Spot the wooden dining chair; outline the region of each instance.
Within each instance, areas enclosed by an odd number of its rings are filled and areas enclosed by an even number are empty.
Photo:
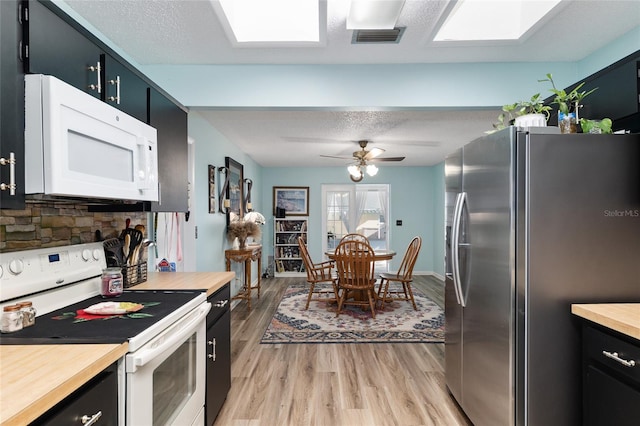
[[[415,236],[409,244],[406,250],[399,269],[394,273],[380,273],[381,280],[377,291],[378,300],[381,301],[381,309],[384,309],[384,303],[396,300],[410,301],[413,305],[414,310],[418,310],[417,309],[411,286],[413,270],[415,264],[421,247],[422,241],[421,237]],[[390,283],[401,283],[401,288],[394,288],[390,289]]]
[[[334,258],[336,264],[337,278],[338,302],[337,317],[341,312],[343,305],[348,304],[358,305],[363,307],[370,306],[372,317],[375,318],[376,299],[375,286],[376,279],[374,271],[375,260],[374,255],[374,251],[367,241],[363,241],[352,239],[341,241],[336,248]]]
[[[355,240],[360,241],[364,241],[368,243],[369,243],[369,239],[364,235],[357,233],[348,233],[342,237],[340,241]]]
[[[337,293],[336,280],[333,272],[334,266],[334,261],[325,261],[318,263],[314,263],[310,256],[303,237],[298,237],[298,243],[300,250],[300,254],[303,260],[307,276],[307,280],[310,286],[305,309],[307,310],[312,300],[325,301],[337,300]],[[331,283],[331,289],[315,286],[320,283]]]

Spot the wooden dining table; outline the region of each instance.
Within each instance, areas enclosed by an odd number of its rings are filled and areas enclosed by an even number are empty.
[[[391,260],[396,254],[395,250],[379,249],[374,251],[374,262]],[[335,250],[327,250],[325,254],[330,260],[335,260]]]
[[[374,262],[391,260],[397,253],[393,250],[382,249],[374,250]],[[348,293],[347,297],[352,298],[359,300],[366,300],[366,296],[365,292],[359,291],[354,291]],[[335,250],[327,250],[325,254],[330,260],[335,260]],[[375,292],[374,291],[374,296],[377,296]]]

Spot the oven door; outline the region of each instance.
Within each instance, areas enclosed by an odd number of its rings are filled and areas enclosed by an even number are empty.
[[[152,424],[157,425],[175,424],[192,425],[201,413],[204,405],[205,398],[206,316],[212,306],[208,303],[204,303],[159,334],[138,350],[126,355],[126,425]]]

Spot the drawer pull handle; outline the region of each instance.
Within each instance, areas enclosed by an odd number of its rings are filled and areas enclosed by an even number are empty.
[[[602,352],[605,356],[614,360],[627,367],[634,367],[635,365],[635,361],[633,360],[628,361],[619,357],[617,352],[610,352],[603,350]]]
[[[84,426],[88,426],[92,425],[98,421],[101,417],[103,412],[99,411],[97,413],[92,416],[86,415],[82,416],[81,421]]]

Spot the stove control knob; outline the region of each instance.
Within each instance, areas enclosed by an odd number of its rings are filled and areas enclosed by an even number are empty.
[[[81,255],[83,260],[86,261],[90,260],[91,256],[91,254],[90,250],[86,249],[84,249]]]
[[[92,253],[93,259],[96,260],[100,260],[101,256],[101,253],[104,253],[104,251],[100,249],[94,249]]]
[[[24,265],[22,260],[18,259],[15,259],[10,261],[9,266],[9,270],[12,274],[17,275],[24,271]]]

